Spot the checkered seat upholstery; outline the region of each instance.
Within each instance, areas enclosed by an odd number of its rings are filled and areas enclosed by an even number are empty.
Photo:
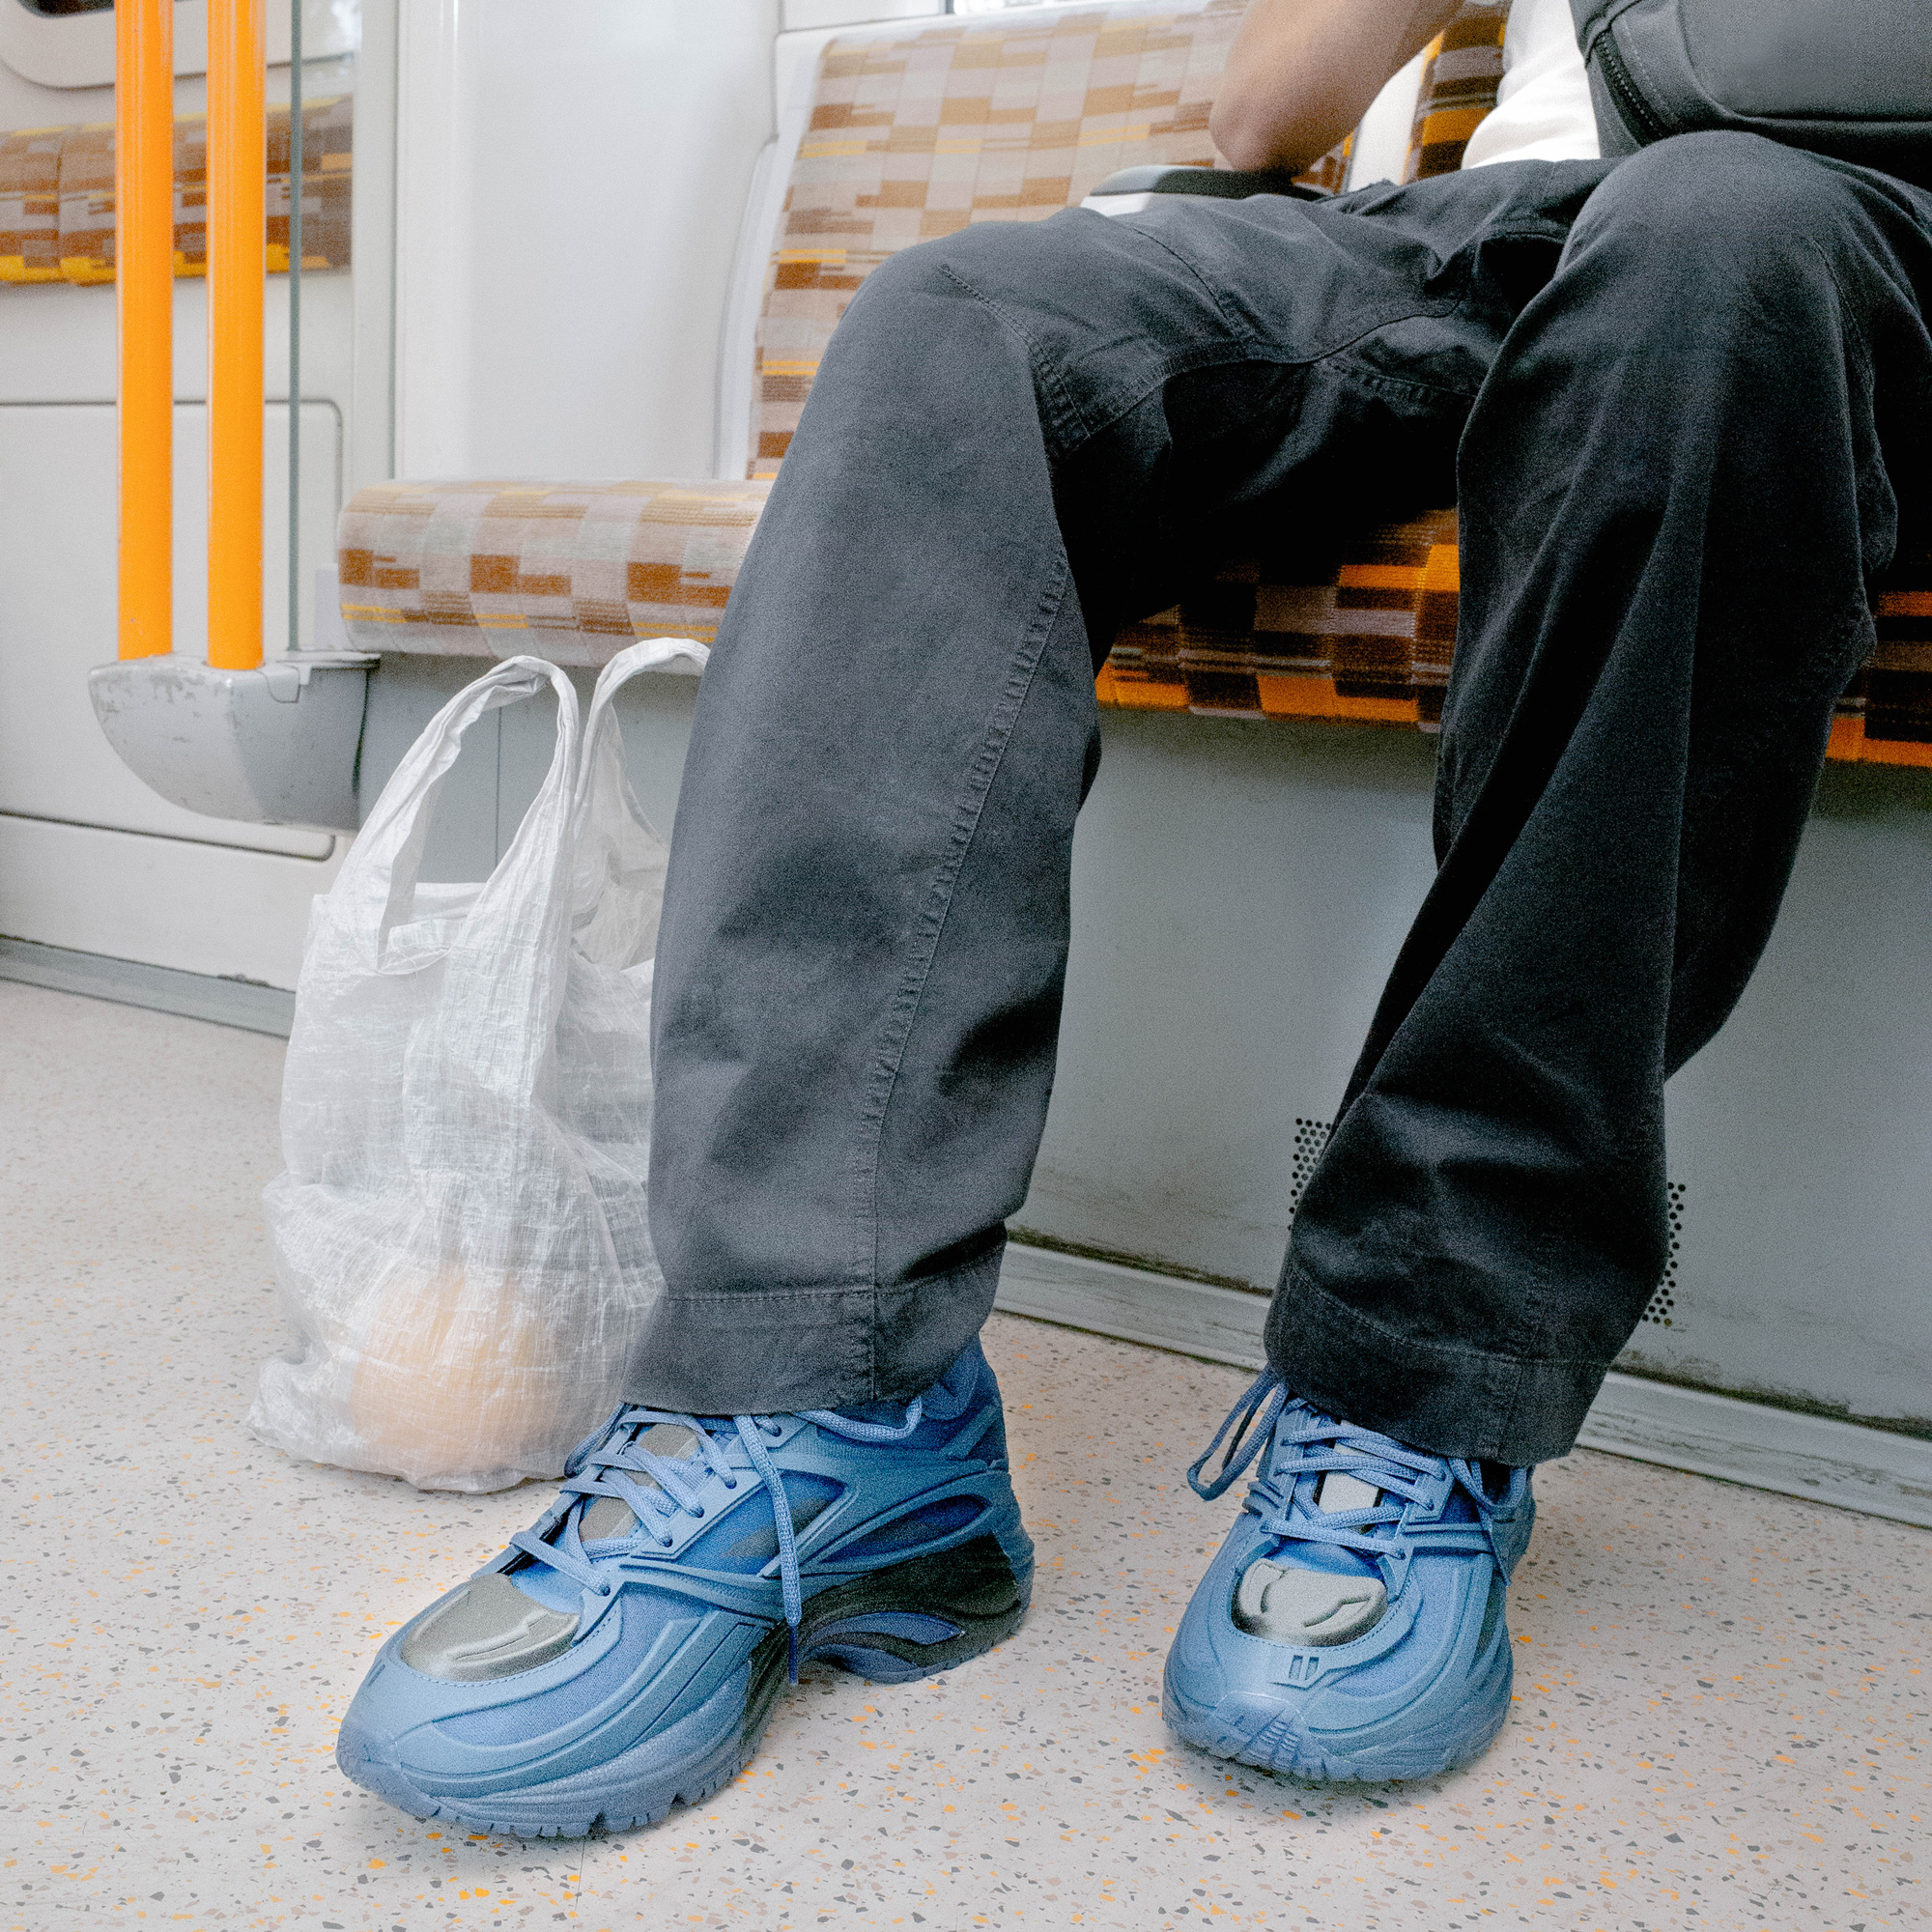
[[[369,650],[498,656],[529,650],[568,665],[598,666],[636,637],[675,633],[710,640],[833,329],[862,279],[896,249],[984,220],[1037,219],[1082,201],[1109,173],[1135,164],[1211,165],[1207,117],[1246,0],[1186,0],[1167,10],[1126,4],[983,15],[837,38],[823,51],[767,267],[755,342],[754,398],[742,480],[574,484],[391,482],[359,491],[342,515],[339,560],[343,614],[352,640]],[[1450,507],[1392,525],[1366,501],[1351,535],[1319,555],[1300,543],[1277,556],[1234,558],[1172,608],[1122,629],[1097,680],[1099,701],[1113,707],[1435,727],[1454,647],[1459,576],[1455,512]],[[1835,757],[1932,766],[1932,551],[1904,555],[1879,604],[1880,649],[1841,702],[1831,747]],[[1405,178],[1449,172],[1496,94],[1506,0],[1478,0],[1460,13],[1431,52],[1414,116]],[[1304,178],[1337,187],[1348,166],[1348,142]]]
[[[0,132],[0,292],[9,284],[111,282],[115,277],[115,128],[108,122]],[[346,95],[306,101],[302,114],[305,170],[302,199],[304,270],[344,268],[350,264],[354,99]],[[204,114],[177,117],[173,129],[174,273],[186,278],[207,273],[207,128]],[[292,145],[289,108],[269,108],[266,132],[266,267],[271,274],[288,271]]]

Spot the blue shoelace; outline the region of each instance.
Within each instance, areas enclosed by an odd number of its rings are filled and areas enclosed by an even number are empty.
[[[1210,1501],[1225,1492],[1272,1440],[1286,1451],[1257,1479],[1243,1504],[1272,1536],[1335,1545],[1376,1559],[1395,1555],[1397,1532],[1411,1502],[1437,1508],[1451,1487],[1465,1490],[1477,1507],[1479,1521],[1488,1526],[1496,1507],[1473,1464],[1411,1449],[1376,1432],[1327,1416],[1289,1391],[1272,1369],[1264,1369],[1236,1406],[1186,1475],[1196,1493]],[[1300,1479],[1335,1469],[1372,1485],[1382,1493],[1373,1507],[1329,1512],[1314,1506],[1315,1483],[1301,1491]],[[1220,1467],[1204,1483],[1201,1472],[1227,1437]]]
[[[639,1527],[667,1549],[676,1545],[668,1525],[681,1515],[701,1520],[708,1514],[696,1485],[714,1475],[734,1492],[744,1472],[729,1460],[728,1446],[735,1434],[771,1503],[779,1547],[781,1587],[788,1637],[788,1675],[796,1683],[802,1594],[790,1503],[766,1443],[784,1434],[772,1418],[740,1414],[725,1421],[625,1406],[570,1455],[561,1492],[579,1500],[567,1505],[555,1541],[545,1541],[536,1529],[518,1531],[510,1546],[572,1578],[592,1593],[607,1598],[616,1585],[585,1552],[580,1522],[589,1499],[609,1495],[629,1507]],[[824,1410],[798,1411],[800,1419],[855,1443],[885,1444],[907,1440],[924,1420],[924,1399],[916,1396],[908,1405],[902,1425],[867,1423]],[[641,1438],[652,1429],[666,1423],[690,1432],[704,1473],[694,1472],[688,1453],[672,1460],[644,1449]],[[647,1476],[655,1489],[633,1480],[637,1475]]]

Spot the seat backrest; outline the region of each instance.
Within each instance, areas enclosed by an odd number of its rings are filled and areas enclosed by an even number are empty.
[[[775,153],[783,178],[754,191],[742,294],[746,313],[727,337],[738,379],[756,377],[749,412],[739,385],[721,471],[738,471],[732,481],[596,483],[397,482],[365,487],[344,510],[339,546],[343,615],[354,642],[368,649],[441,653],[533,647],[564,664],[600,665],[629,637],[674,634],[711,640],[771,477],[777,472],[832,330],[864,277],[898,249],[983,219],[1039,219],[1079,201],[1116,168],[1142,163],[1211,164],[1207,117],[1247,0],[1183,0],[1159,8],[1117,0],[843,34],[827,42]],[[1426,65],[1409,129],[1405,179],[1450,169],[1498,80],[1504,0],[1486,0],[1460,13]],[[1351,147],[1347,141],[1304,177],[1340,187]],[[762,315],[751,296],[762,268]],[[751,459],[738,455],[749,415]],[[1142,644],[1171,644],[1173,627]],[[1409,112],[1392,89],[1386,105]]]
[[[0,285],[64,280],[79,284],[112,282],[115,274],[115,131],[113,122],[0,132]],[[347,267],[350,260],[354,97],[345,95],[304,102],[303,268],[310,270]],[[207,175],[205,116],[176,117],[173,145],[174,272],[179,276],[205,275]],[[291,161],[290,110],[285,106],[267,110],[266,265],[270,273],[288,270]]]
[[[765,479],[778,471],[833,329],[864,277],[900,248],[985,220],[1037,220],[1078,203],[1112,171],[1136,164],[1214,165],[1208,116],[1248,0],[1185,0],[1173,8],[1111,5],[978,15],[923,28],[844,35],[825,47],[768,265],[756,342],[757,370],[747,476]],[[1440,42],[1419,99],[1406,179],[1453,166],[1500,78],[1501,0],[1465,8]],[[1332,189],[1343,185],[1347,141],[1300,178]]]
[[[834,327],[865,276],[903,246],[955,232],[977,219],[1038,219],[1075,204],[1112,170],[1136,163],[1212,164],[1208,114],[1246,0],[1205,0],[1205,4],[1160,11],[1114,6],[970,16],[911,32],[854,34],[831,42],[820,58],[809,124],[800,143],[766,277],[757,341],[758,371],[749,476],[775,475]]]

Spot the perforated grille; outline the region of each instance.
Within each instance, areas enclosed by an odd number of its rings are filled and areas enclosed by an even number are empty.
[[[1304,1188],[1322,1153],[1332,1131],[1332,1122],[1295,1117],[1291,1174],[1290,1218],[1294,1213]]]
[[[1664,1274],[1644,1312],[1642,1321],[1653,1325],[1671,1326],[1675,1324],[1675,1289],[1678,1277],[1680,1249],[1684,1224],[1686,1189],[1683,1183],[1668,1182],[1669,1259]]]
[[[1674,1326],[1678,1318],[1675,1299],[1686,1208],[1686,1184],[1673,1181],[1667,1183],[1669,1240],[1669,1258],[1663,1276],[1644,1311],[1642,1321],[1652,1325]],[[1304,1189],[1321,1156],[1332,1132],[1333,1122],[1310,1118],[1295,1117],[1291,1170],[1290,1219],[1294,1214]]]

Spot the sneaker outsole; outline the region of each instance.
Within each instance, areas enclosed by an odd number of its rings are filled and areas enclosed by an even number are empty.
[[[1221,1759],[1237,1762],[1267,1773],[1318,1783],[1374,1783],[1406,1781],[1444,1775],[1480,1755],[1503,1730],[1506,1715],[1438,1749],[1427,1747],[1364,1752],[1323,1747],[1301,1733],[1291,1715],[1284,1712],[1252,1713],[1221,1707],[1202,1718],[1189,1718],[1170,1703],[1163,1708],[1168,1726],[1182,1742]]]

